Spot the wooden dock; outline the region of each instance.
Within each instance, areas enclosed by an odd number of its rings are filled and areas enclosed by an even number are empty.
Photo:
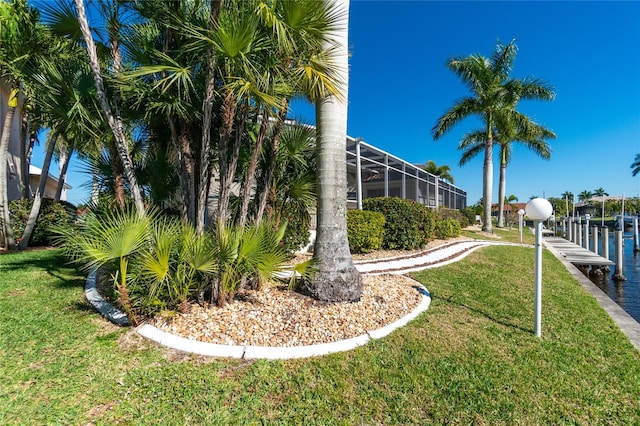
[[[596,254],[593,252],[582,247],[563,238],[555,237],[543,238],[543,242],[547,247],[551,247],[563,256],[566,260],[575,265],[604,266],[615,265],[612,261]]]

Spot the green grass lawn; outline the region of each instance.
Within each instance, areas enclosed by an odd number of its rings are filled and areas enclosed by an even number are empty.
[[[640,424],[640,355],[599,306],[548,252],[544,257],[543,338],[533,335],[533,252],[532,248],[506,246],[482,248],[460,262],[414,275],[432,292],[432,306],[416,320],[388,336],[352,351],[313,359],[286,361],[243,361],[185,356],[158,347],[104,321],[83,299],[83,276],[64,266],[64,260],[56,250],[0,255],[0,424],[166,424],[508,424]]]

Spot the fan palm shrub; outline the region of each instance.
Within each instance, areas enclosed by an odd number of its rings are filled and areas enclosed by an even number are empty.
[[[223,306],[231,301],[238,290],[247,287],[259,288],[265,280],[273,278],[287,258],[287,252],[281,243],[288,223],[284,222],[276,229],[268,220],[257,225],[240,227],[219,223],[213,238],[214,242],[213,251],[216,263],[216,268],[211,278],[211,302]]]
[[[133,324],[137,324],[137,316],[130,299],[129,284],[130,264],[148,241],[150,227],[155,214],[140,215],[129,205],[123,209],[99,208],[88,212],[78,227],[72,228],[59,227],[54,230],[58,236],[56,241],[62,246],[64,254],[80,266],[81,270],[88,271],[104,268],[111,276],[117,295],[118,301]]]
[[[256,226],[241,227],[219,224],[215,233],[198,233],[195,227],[174,217],[160,215],[157,210],[151,209],[145,216],[139,216],[132,206],[121,210],[109,205],[105,207],[94,207],[76,228],[56,228],[57,241],[63,248],[64,253],[83,270],[88,271],[100,268],[111,276],[117,299],[132,323],[136,325],[138,315],[148,315],[163,310],[187,310],[189,302],[209,292],[212,302],[222,306],[231,301],[238,290],[247,287],[258,288],[263,281],[273,278],[287,258],[286,250],[282,245],[282,240],[287,224],[285,220],[277,229],[268,221]]]
[[[181,222],[177,217],[164,216],[152,220],[149,227],[148,244],[144,246],[138,254],[132,267],[135,272],[132,286],[131,297],[136,309],[146,314],[168,309],[173,310],[177,309],[184,312],[188,309],[188,303],[202,288],[208,274],[213,274],[216,269],[216,259],[213,247],[213,240],[210,234],[199,234],[193,225]]]

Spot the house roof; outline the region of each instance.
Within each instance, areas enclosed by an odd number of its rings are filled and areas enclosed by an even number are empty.
[[[522,209],[524,210],[526,206],[526,203],[505,203],[504,206],[504,211],[512,211],[512,207],[515,211]],[[492,204],[492,211],[498,211],[498,204]]]
[[[29,167],[29,175],[31,176],[35,176],[40,177],[42,173],[42,169],[39,168],[30,164]],[[57,184],[59,180],[59,178],[49,173],[48,176],[48,180],[50,180],[54,183]],[[71,186],[65,182],[63,186],[63,188],[68,190],[72,188],[72,186]]]
[[[598,203],[598,204],[602,202],[602,197],[600,196],[596,196],[592,197],[587,200],[579,201],[575,202],[575,207],[578,208],[587,205],[591,202]],[[615,196],[605,196],[605,201],[612,200],[617,200],[619,201],[623,199],[628,199],[631,197]]]

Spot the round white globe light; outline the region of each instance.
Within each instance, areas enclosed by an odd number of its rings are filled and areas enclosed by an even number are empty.
[[[519,209],[517,213],[521,216],[525,214],[525,210],[523,209]]]
[[[532,220],[544,220],[548,218],[553,212],[553,208],[550,202],[545,199],[541,198],[534,198],[527,203],[525,208],[526,212],[528,218]]]

